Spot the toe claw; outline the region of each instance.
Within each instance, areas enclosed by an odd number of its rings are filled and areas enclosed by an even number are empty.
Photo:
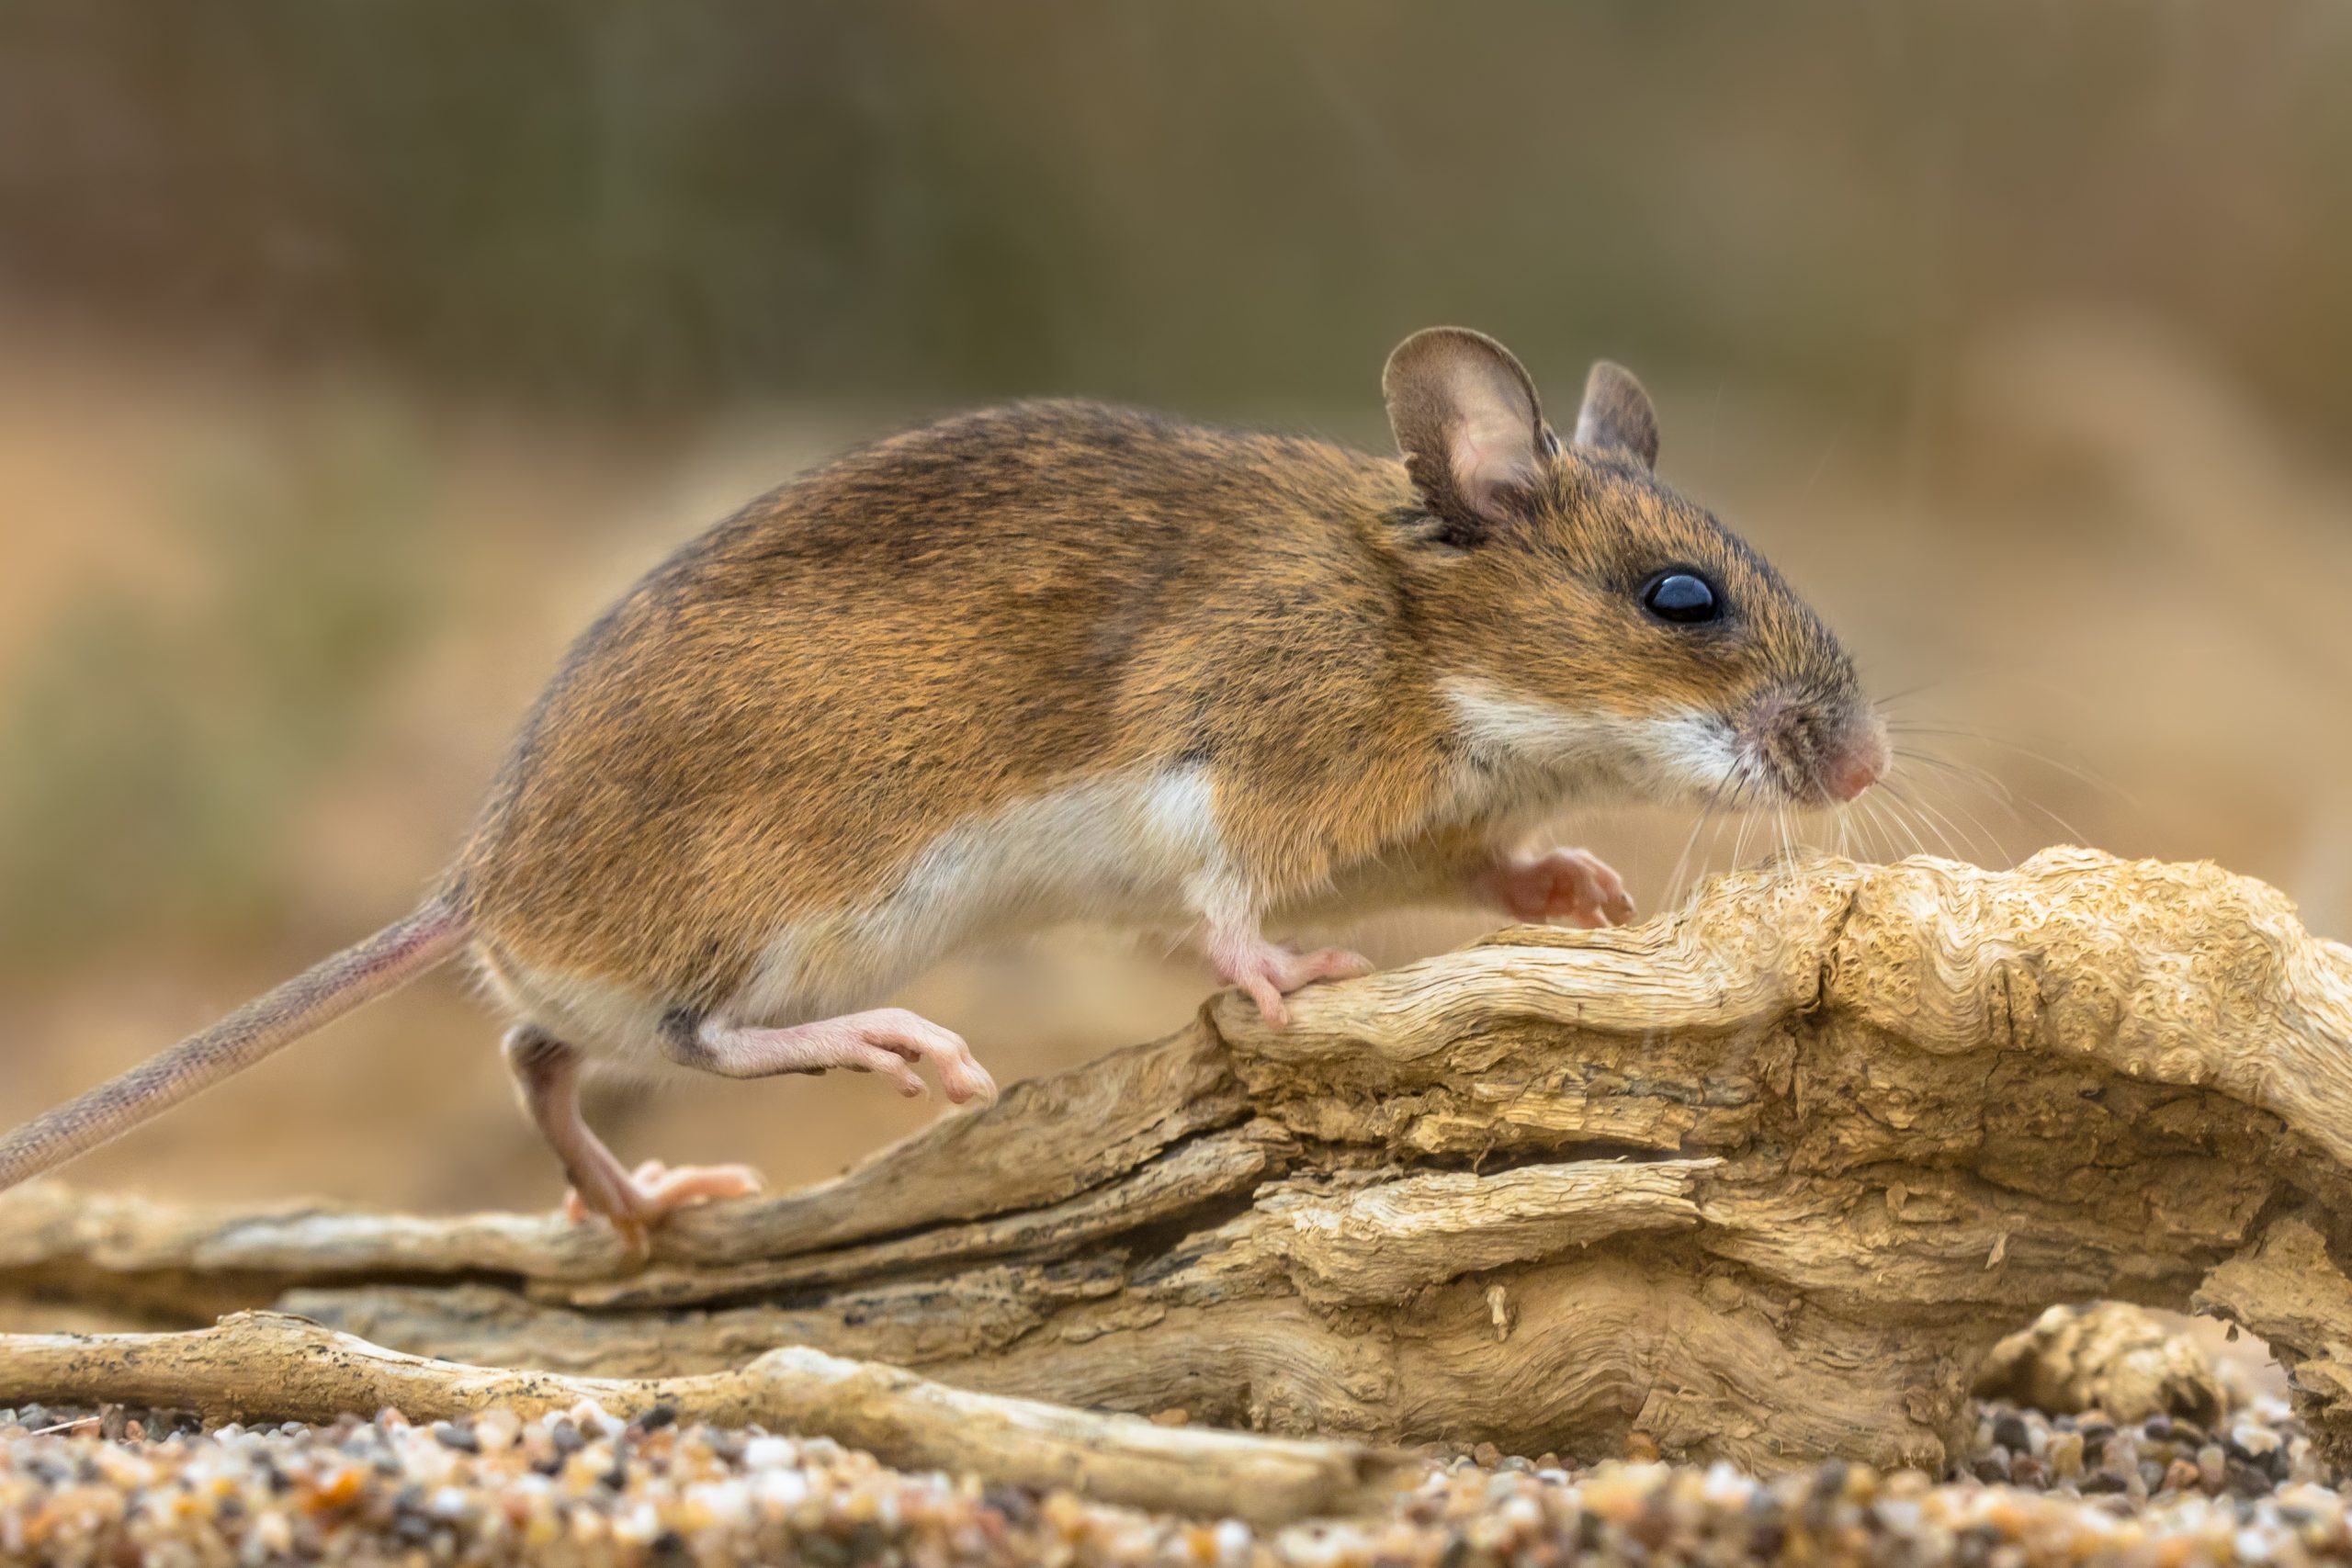
[[[944,1066],[942,1073],[943,1087],[951,1102],[960,1104],[977,1101],[982,1104],[994,1103],[1000,1091],[993,1078],[978,1062],[967,1057]]]

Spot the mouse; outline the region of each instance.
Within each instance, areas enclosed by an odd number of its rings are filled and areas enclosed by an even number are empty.
[[[1841,644],[1758,551],[1658,478],[1657,413],[1631,372],[1595,363],[1566,437],[1548,422],[1527,368],[1490,336],[1447,326],[1414,333],[1390,354],[1381,380],[1396,455],[1079,400],[1030,400],[956,415],[868,444],[790,479],[676,550],[582,634],[529,713],[465,841],[415,911],[0,1142],[0,1190],[52,1168],[448,960],[469,959],[509,1021],[503,1046],[521,1103],[569,1179],[571,1213],[608,1222],[635,1249],[679,1206],[759,1190],[744,1166],[624,1166],[582,1116],[582,1076],[595,1066],[752,1078],[851,1069],[922,1095],[926,1066],[951,1102],[986,1101],[996,1086],[960,1034],[887,1000],[907,981],[956,951],[1069,922],[1187,933],[1276,1030],[1302,987],[1366,973],[1361,955],[1281,941],[1285,929],[1409,904],[1479,906],[1519,920],[1611,926],[1634,913],[1622,877],[1588,850],[1516,848],[1566,808],[1607,802],[1832,807],[1856,798],[1891,766],[1885,730]]]

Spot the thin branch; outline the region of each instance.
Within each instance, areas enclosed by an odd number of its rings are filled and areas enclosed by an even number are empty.
[[[590,1402],[626,1420],[665,1407],[684,1419],[829,1437],[904,1469],[939,1469],[1012,1483],[1068,1489],[1105,1501],[1182,1514],[1238,1517],[1264,1526],[1384,1505],[1419,1464],[1408,1456],[1351,1443],[1305,1442],[1184,1427],[948,1388],[899,1369],[794,1348],[771,1351],[736,1371],[650,1380],[594,1379],[503,1370],[408,1356],[284,1314],[243,1312],[209,1329],[168,1335],[0,1336],[0,1400],[71,1404],[115,1403],[197,1411],[209,1419],[323,1421],[392,1406],[414,1422],[458,1419],[503,1404],[528,1420]]]

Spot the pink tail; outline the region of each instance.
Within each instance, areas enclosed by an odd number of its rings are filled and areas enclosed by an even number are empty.
[[[445,900],[435,899],[411,916],[317,964],[236,1010],[222,1021],[0,1139],[0,1191],[55,1168],[273,1054],[344,1014],[432,969],[456,953],[469,937],[463,913]]]

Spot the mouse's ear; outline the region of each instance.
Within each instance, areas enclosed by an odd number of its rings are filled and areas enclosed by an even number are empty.
[[[1521,519],[1544,464],[1558,448],[1557,439],[1544,422],[1534,385],[1521,364],[1499,344],[1479,333],[1459,328],[1431,328],[1408,336],[1390,355],[1383,374],[1383,389],[1395,436],[1413,479],[1434,512],[1464,538],[1474,538]]]
[[[1659,443],[1656,414],[1647,394],[1630,370],[1605,359],[1595,363],[1589,376],[1584,399],[1574,429],[1573,443],[1577,446],[1623,453],[1636,457],[1645,467],[1655,468]]]

